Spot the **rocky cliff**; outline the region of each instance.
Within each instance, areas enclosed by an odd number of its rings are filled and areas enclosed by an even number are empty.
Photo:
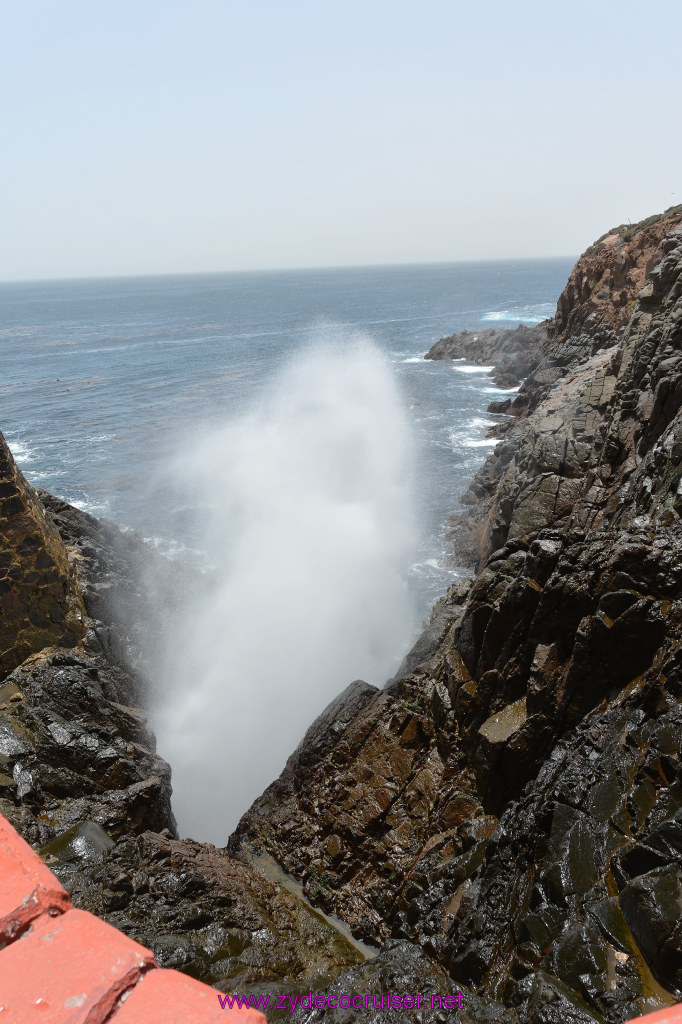
[[[138,568],[147,556],[138,541],[51,498],[33,494],[4,457],[16,490],[32,512],[32,544],[21,550],[4,504],[0,528],[12,569],[4,576],[14,614],[3,642],[12,655],[0,691],[1,810],[58,871],[76,904],[98,913],[153,950],[162,965],[179,967],[226,990],[463,993],[462,1021],[535,1024],[619,1022],[682,997],[682,520],[682,209],[648,222],[611,231],[580,259],[558,304],[556,318],[525,337],[524,382],[498,430],[501,441],[467,493],[473,512],[459,534],[478,570],[470,585],[454,587],[437,604],[429,627],[385,690],[353,682],[311,727],[282,774],[244,816],[226,851],[177,839],[169,806],[169,768],[158,757],[141,708],[145,669],[134,631],[147,614]],[[41,551],[49,554],[63,615],[38,628],[31,621],[32,580]],[[482,335],[449,342],[449,351],[483,362],[518,341]],[[404,1020],[404,1011],[368,1010],[369,1021]],[[423,1022],[449,1019],[446,1009],[414,1013]],[[270,1015],[321,1021],[325,1010]],[[340,920],[371,948],[352,941]],[[19,637],[33,637],[26,651],[17,647]]]
[[[528,1022],[620,1020],[680,996],[682,988],[682,777],[679,759],[682,736],[682,502],[682,210],[647,225],[611,232],[579,261],[541,345],[541,358],[519,393],[494,455],[474,482],[468,498],[475,506],[470,536],[480,567],[468,593],[452,592],[440,605],[442,629],[413,671],[382,692],[357,683],[315,724],[281,777],[246,814],[231,841],[233,851],[266,850],[303,883],[312,900],[342,916],[368,942],[404,937],[428,953],[460,983],[505,1005],[511,1018]]]

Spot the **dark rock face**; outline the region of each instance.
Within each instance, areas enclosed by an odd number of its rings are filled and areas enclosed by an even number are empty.
[[[326,984],[350,965],[364,962],[363,954],[296,894],[254,869],[207,844],[174,840],[169,833],[146,832],[112,844],[104,831],[75,847],[73,841],[51,843],[40,851],[68,889],[74,905],[93,912],[153,951],[160,966],[184,971],[227,992],[301,992]]]
[[[476,513],[455,531],[462,554],[480,567],[491,553],[516,536],[525,536],[545,526],[563,525],[580,497],[580,526],[596,525],[589,508],[613,496],[651,444],[673,420],[682,401],[676,391],[679,320],[674,305],[677,234],[680,210],[637,233],[635,228],[613,232],[583,255],[559,301],[557,318],[550,322],[539,365],[525,380],[509,410],[514,415],[497,434],[503,438],[471,484],[462,501],[476,506]],[[629,266],[627,302],[613,306],[595,296],[604,294],[603,281],[610,276],[610,259]],[[645,269],[654,266],[647,296],[638,300]],[[573,317],[569,312],[573,302],[580,302]],[[570,322],[578,331],[573,334],[566,325]],[[667,304],[661,300],[666,286]]]
[[[15,488],[9,511],[3,503],[0,527],[11,597],[25,592],[24,619],[12,613],[2,619],[3,634],[15,633],[0,684],[0,810],[30,842],[42,844],[86,819],[104,828],[112,838],[146,829],[175,829],[170,807],[170,766],[155,755],[155,740],[140,704],[141,680],[134,675],[127,652],[135,647],[133,640],[121,642],[131,623],[112,619],[110,606],[101,596],[118,582],[130,620],[141,614],[143,602],[133,566],[135,541],[43,492],[34,492],[17,469],[3,440],[0,446],[6,478]],[[50,600],[52,627],[35,624],[37,615]],[[103,615],[113,624],[106,627],[98,616]],[[14,602],[11,611],[21,610]]]
[[[454,1018],[464,1024],[519,1024],[516,1013],[491,1000],[482,999],[465,986],[461,988],[422,950],[407,940],[389,940],[377,957],[351,967],[339,975],[333,984],[312,994],[328,1000],[332,995],[337,1003],[345,996],[339,1009],[330,1010],[328,1006],[318,1006],[311,1011],[304,1002],[304,1007],[268,1012],[268,1021],[291,1020],[300,1024],[332,1019],[343,1024],[354,1024],[361,1017],[373,1024],[399,1024],[407,1013],[422,1024],[444,1024]],[[345,1004],[354,996],[356,1002],[349,1007]]]
[[[279,778],[244,817],[229,848],[266,850],[304,884],[312,900],[345,918],[366,941],[408,940],[444,967],[455,981],[532,1024],[557,1021],[618,1021],[680,998],[682,754],[682,498],[682,229],[679,210],[638,232],[615,232],[578,264],[542,347],[542,358],[522,387],[495,453],[470,488],[469,544],[480,570],[467,595],[451,608],[447,628],[387,691],[370,693],[351,717],[321,720]],[[603,294],[608,275],[622,288],[610,305]],[[633,311],[630,297],[635,288],[641,295]]]
[[[150,639],[156,630],[154,612],[149,597],[150,590],[163,593],[167,602],[172,604],[174,591],[189,585],[187,572],[159,557],[135,532],[124,533],[111,523],[97,519],[42,490],[35,492],[63,541],[77,571],[86,612],[87,646],[108,664],[107,692],[112,698],[125,703],[144,704],[149,697],[148,668],[145,662],[153,651]]]
[[[0,762],[4,767],[0,780],[0,810],[30,842],[42,844],[85,818],[98,824],[113,838],[140,829],[174,827],[170,807],[170,770],[168,764],[155,755],[155,741],[141,709],[120,704],[104,696],[111,669],[100,659],[49,648],[27,660],[1,683],[0,695]]]

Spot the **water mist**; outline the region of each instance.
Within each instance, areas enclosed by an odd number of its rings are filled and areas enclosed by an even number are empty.
[[[316,715],[352,680],[360,677],[379,685],[394,671],[413,634],[416,621],[405,576],[414,550],[411,439],[401,400],[389,366],[367,338],[328,338],[294,358],[278,375],[249,414],[205,433],[177,458],[172,468],[179,492],[191,496],[201,520],[200,546],[211,563],[198,588],[189,587],[160,615],[164,623],[154,724],[161,752],[173,769],[173,803],[181,834],[222,845],[252,800],[274,779]]]

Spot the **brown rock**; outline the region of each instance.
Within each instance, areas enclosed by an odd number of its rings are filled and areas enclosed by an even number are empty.
[[[4,439],[0,433],[0,584],[0,677],[7,674],[30,655],[50,646],[74,647],[85,638],[85,612],[82,595],[63,542],[38,498],[19,470]]]

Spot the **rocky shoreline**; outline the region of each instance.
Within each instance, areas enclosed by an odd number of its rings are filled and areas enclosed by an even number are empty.
[[[466,330],[440,340],[433,345],[424,358],[431,360],[442,360],[463,359],[478,365],[493,365],[491,376],[494,384],[501,388],[512,388],[517,386],[538,366],[541,356],[541,347],[547,336],[547,322],[534,327],[519,325],[515,330],[495,328],[489,328],[475,332]]]
[[[556,318],[538,327],[463,333],[434,345],[429,358],[460,358],[496,366],[495,382],[520,387],[497,431],[501,441],[468,488],[471,513],[457,525],[457,543],[472,563],[472,584],[454,587],[437,603],[428,629],[385,690],[354,681],[313,724],[281,774],[247,812],[224,850],[178,838],[170,804],[170,768],[159,757],[143,711],[147,673],[139,639],[149,616],[139,566],[152,557],[140,540],[29,487],[0,438],[0,639],[0,811],[45,858],[77,905],[96,913],[154,951],[159,965],[180,968],[226,992],[463,992],[461,1021],[503,1024],[617,1023],[682,998],[682,385],[682,208],[655,219],[611,231],[581,256],[558,303]],[[350,1021],[352,1011],[297,1010],[293,1019]],[[404,1011],[369,1010],[368,1021],[404,1020]],[[420,1010],[414,1020],[446,1021],[447,1010]],[[178,582],[163,568],[154,578],[171,592]],[[371,948],[357,946],[336,918]]]

